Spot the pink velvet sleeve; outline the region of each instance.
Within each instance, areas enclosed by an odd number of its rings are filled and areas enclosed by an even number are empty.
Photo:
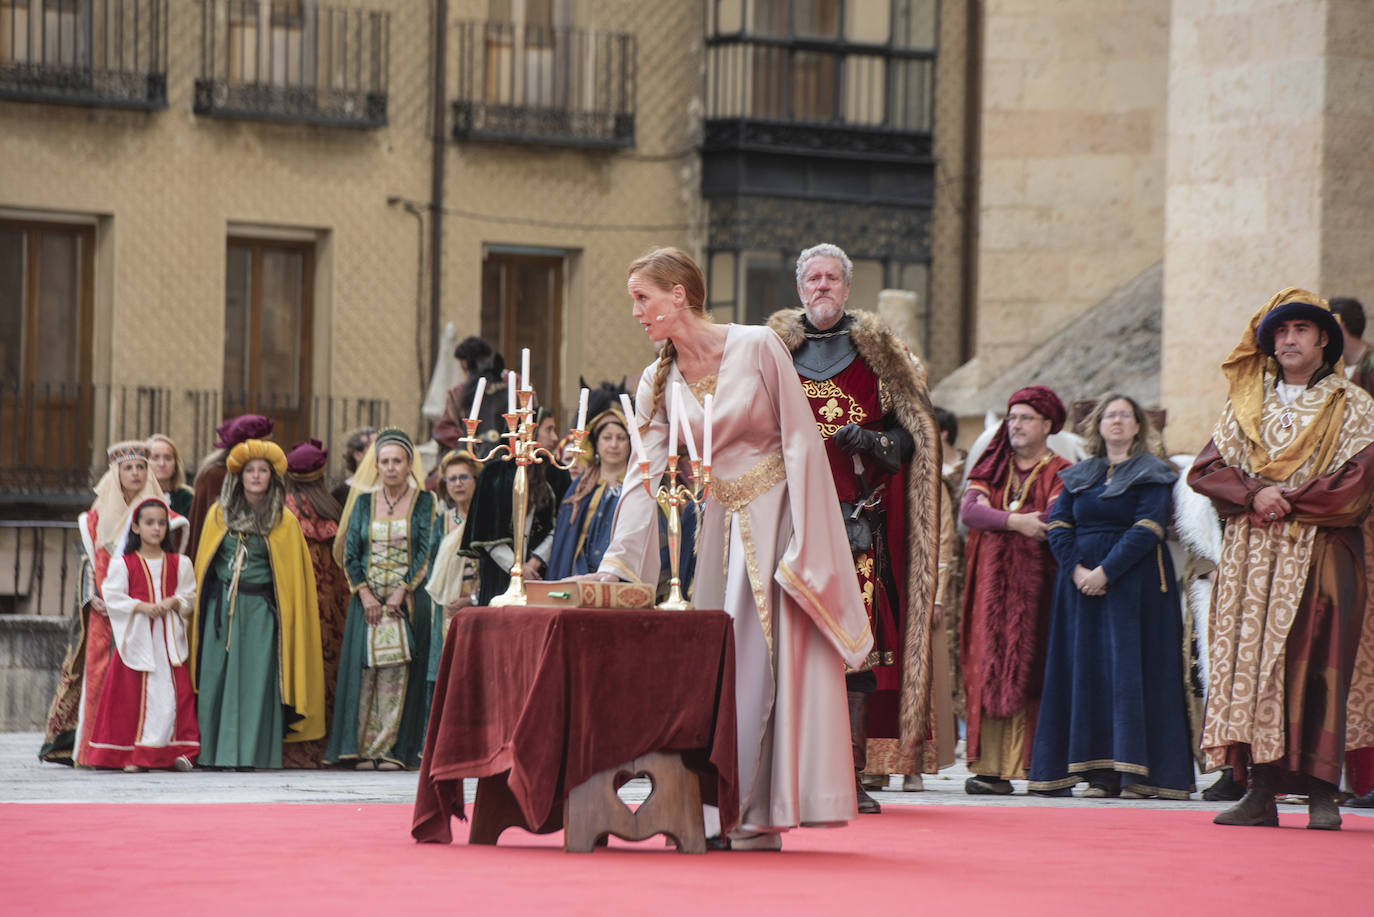
[[[1009,513],[976,501],[979,491],[969,487],[963,498],[960,510],[960,518],[964,525],[971,529],[990,531],[1000,531],[1005,529]]]

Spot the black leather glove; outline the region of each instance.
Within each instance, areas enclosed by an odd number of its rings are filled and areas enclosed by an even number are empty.
[[[846,454],[866,456],[874,460],[883,471],[889,474],[894,474],[900,469],[902,448],[900,439],[888,431],[869,431],[851,423],[841,427],[831,438]]]

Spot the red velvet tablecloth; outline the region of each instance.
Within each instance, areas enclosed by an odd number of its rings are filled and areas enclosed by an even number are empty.
[[[465,817],[461,779],[509,773],[506,781],[529,827],[542,825],[571,789],[597,773],[653,751],[680,751],[688,767],[701,776],[703,801],[719,805],[726,830],[738,821],[738,795],[733,643],[729,617],[722,611],[615,610],[541,607],[467,608],[454,615],[438,671],[413,816],[412,834],[419,842],[451,842],[451,816]]]

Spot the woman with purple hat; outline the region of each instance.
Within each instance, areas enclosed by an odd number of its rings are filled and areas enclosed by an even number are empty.
[[[338,528],[342,507],[326,487],[325,476],[328,460],[328,451],[319,440],[313,438],[295,445],[287,455],[287,473],[284,478],[286,507],[298,520],[308,548],[314,573],[318,603],[321,648],[324,677],[326,730],[331,724],[335,690],[349,591],[343,572],[332,556],[332,547]],[[325,740],[289,744],[283,747],[283,766],[289,768],[316,768],[322,766],[325,749]]]
[[[274,421],[269,417],[253,414],[245,414],[225,421],[216,430],[215,450],[205,456],[196,472],[194,483],[194,493],[188,516],[191,535],[187,553],[193,558],[197,555],[200,535],[210,508],[220,498],[221,489],[226,473],[226,460],[233,447],[249,439],[269,439],[273,433]]]

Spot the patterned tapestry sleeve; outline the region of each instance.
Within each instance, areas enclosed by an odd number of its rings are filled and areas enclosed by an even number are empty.
[[[366,559],[369,548],[368,529],[372,514],[371,494],[360,494],[350,517],[346,534],[344,571],[351,593],[357,594],[366,581]]]
[[[1131,489],[1131,496],[1136,502],[1135,523],[1124,532],[1116,544],[1100,564],[1110,583],[1117,580],[1145,557],[1165,540],[1169,516],[1171,488],[1164,484],[1144,484]]]
[[[89,559],[83,554],[80,562],[79,573],[79,591],[78,608],[85,608],[98,594],[94,580],[94,568]]]
[[[1234,516],[1247,511],[1255,493],[1264,486],[1260,480],[1244,473],[1241,469],[1227,465],[1218,450],[1214,441],[1209,441],[1208,445],[1197,457],[1187,476],[1188,485],[1195,491],[1210,499],[1221,516]]]
[[[1346,527],[1358,524],[1367,513],[1374,498],[1374,445],[1370,445],[1356,454],[1332,473],[1315,478],[1301,486],[1284,492],[1285,497],[1294,508],[1289,518],[1300,523],[1329,527]]]
[[[1053,506],[1047,534],[1048,544],[1061,570],[1070,570],[1082,561],[1078,551],[1076,530],[1074,523],[1074,495],[1069,490],[1062,490]]]

